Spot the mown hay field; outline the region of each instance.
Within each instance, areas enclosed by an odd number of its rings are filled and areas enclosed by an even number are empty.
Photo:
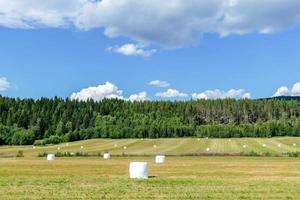
[[[276,138],[256,138],[222,139],[191,138],[173,139],[129,139],[119,140],[97,139],[45,146],[0,146],[0,185],[1,199],[300,199],[300,158],[296,158],[285,156],[286,153],[300,151],[300,138],[286,137]],[[145,161],[149,163],[151,177],[147,180],[137,180],[129,179],[128,169],[130,161]],[[279,157],[209,156],[175,156],[186,153],[207,152],[208,147],[210,152],[255,152],[259,154],[270,153],[274,155],[284,155]],[[36,157],[43,152],[49,153],[68,152],[82,152],[94,155],[108,152],[112,154],[111,160],[105,160],[101,157],[59,157],[54,161],[46,161],[46,157]],[[154,164],[154,156],[158,154],[167,154],[167,162],[160,165]],[[25,157],[16,158],[7,156],[16,154],[19,150],[23,151]],[[131,155],[121,157],[122,154]]]
[[[149,156],[145,157],[112,157],[109,161],[98,157],[64,158],[58,158],[54,161],[47,161],[43,158],[26,157],[22,158],[0,158],[0,185],[1,199],[300,199],[300,159],[287,157],[216,157],[201,157],[197,156],[185,157],[168,156],[165,164],[158,165],[154,163],[154,157]],[[128,166],[130,161],[145,161],[149,163],[150,175],[149,180],[134,180],[128,178]]]
[[[45,153],[68,152],[81,152],[93,154],[108,152],[114,155],[120,155],[124,154],[131,155],[151,155],[160,154],[175,155],[187,153],[202,152],[246,152],[244,153],[255,152],[259,154],[268,152],[275,155],[279,155],[291,152],[300,151],[300,137],[277,137],[275,138],[239,138],[225,139],[187,138],[165,139],[122,139],[118,140],[106,139],[96,139],[81,141],[59,144],[60,145],[38,146],[0,146],[0,155],[12,154],[16,154],[19,150],[23,151],[25,156],[36,156],[40,153],[47,152]]]

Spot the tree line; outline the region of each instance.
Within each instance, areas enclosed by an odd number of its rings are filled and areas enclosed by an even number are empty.
[[[115,99],[105,99],[98,102],[91,100],[85,102],[59,98],[24,99],[3,97],[0,96],[0,145],[13,145],[34,144],[39,145],[72,141],[96,138],[139,138],[196,137],[215,137],[219,138],[232,137],[261,137],[284,136],[300,136],[300,103],[294,100],[290,101],[274,99],[258,100],[236,100],[232,99],[218,100],[162,101],[155,101],[133,102]]]

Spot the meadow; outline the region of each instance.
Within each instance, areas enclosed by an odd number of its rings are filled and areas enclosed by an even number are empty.
[[[123,199],[300,199],[300,162],[299,158],[279,157],[185,157],[167,157],[167,163],[160,165],[155,165],[153,157],[119,157],[106,160],[94,157],[70,158],[59,158],[54,161],[47,161],[43,158],[0,158],[0,185],[1,199]],[[128,168],[129,162],[135,160],[148,162],[150,166],[150,178],[146,180],[134,180],[128,178]]]
[[[256,138],[222,139],[191,138],[175,139],[146,139],[142,140],[138,139],[111,140],[107,139],[97,139],[46,146],[0,146],[0,185],[1,199],[143,199],[300,199],[300,159],[286,156],[285,153],[299,151],[300,138],[284,137],[277,138]],[[108,152],[113,155],[109,161],[97,156],[87,157],[59,157],[54,161],[46,161],[46,157],[37,157],[42,152],[52,153],[63,152],[77,152],[81,151],[92,154]],[[273,156],[269,157],[259,156],[255,157],[249,156],[177,156],[182,153],[199,152],[207,152],[208,147],[210,152],[249,152],[254,151],[260,154],[268,152],[283,156]],[[137,180],[129,179],[128,169],[130,161],[145,161],[149,163],[149,180]],[[168,154],[166,163],[158,165],[154,161],[155,154]],[[14,154],[20,150],[24,151],[24,157],[4,157],[10,154]],[[119,156],[124,154],[132,156]]]
[[[145,139],[118,139],[114,140],[110,139],[93,139],[60,144],[56,145],[38,146],[34,146],[30,145],[26,146],[0,146],[0,155],[11,154],[16,154],[19,150],[23,151],[24,156],[32,156],[34,157],[41,153],[74,152],[81,152],[93,155],[101,154],[107,152],[113,155],[154,155],[158,154],[175,155],[198,152],[205,152],[230,153],[234,152],[238,153],[242,152],[247,153],[254,152],[258,154],[262,154],[269,153],[275,155],[282,155],[291,152],[300,151],[300,137],[275,137],[273,138],[243,138],[221,139],[199,138],[191,138]]]

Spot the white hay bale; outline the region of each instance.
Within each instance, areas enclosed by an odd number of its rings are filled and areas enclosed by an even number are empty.
[[[268,146],[266,144],[262,144],[263,148],[264,147]]]
[[[153,145],[153,148],[157,148],[157,145]]]
[[[142,137],[140,140],[144,140]]]
[[[209,139],[207,136],[206,139]]]
[[[279,149],[281,146],[281,144],[278,144]]]
[[[206,148],[206,151],[210,151],[210,148]]]
[[[231,139],[227,140],[230,142],[231,142]]]
[[[57,146],[57,150],[60,150],[62,148],[58,147]]]
[[[122,148],[125,150],[128,148],[125,146]]]
[[[244,144],[243,147],[244,148],[248,147]]]
[[[144,162],[131,162],[129,168],[129,175],[131,179],[148,179],[148,163]]]
[[[200,138],[196,139],[199,141],[200,141]]]
[[[298,145],[294,143],[293,145],[294,147]]]
[[[107,160],[111,158],[109,157],[111,157],[109,153],[104,153],[103,156],[104,159]]]
[[[157,155],[155,158],[155,163],[157,164],[161,164],[165,163],[166,157],[163,155]]]
[[[35,145],[34,147],[33,145],[33,149],[36,149]]]
[[[56,160],[55,159],[55,154],[48,154],[47,156],[47,160],[50,161]]]
[[[81,146],[81,149],[85,148],[83,147],[85,146]]]

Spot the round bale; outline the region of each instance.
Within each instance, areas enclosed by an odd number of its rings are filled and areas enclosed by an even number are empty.
[[[55,159],[55,154],[48,154],[47,156],[47,160],[50,161],[56,160]]]
[[[155,163],[157,164],[161,164],[165,163],[166,158],[165,155],[157,155],[155,158]]]
[[[148,163],[146,162],[131,162],[129,168],[129,174],[131,179],[148,179]]]
[[[103,156],[104,159],[107,160],[111,158],[109,157],[111,157],[109,153],[104,153]]]

